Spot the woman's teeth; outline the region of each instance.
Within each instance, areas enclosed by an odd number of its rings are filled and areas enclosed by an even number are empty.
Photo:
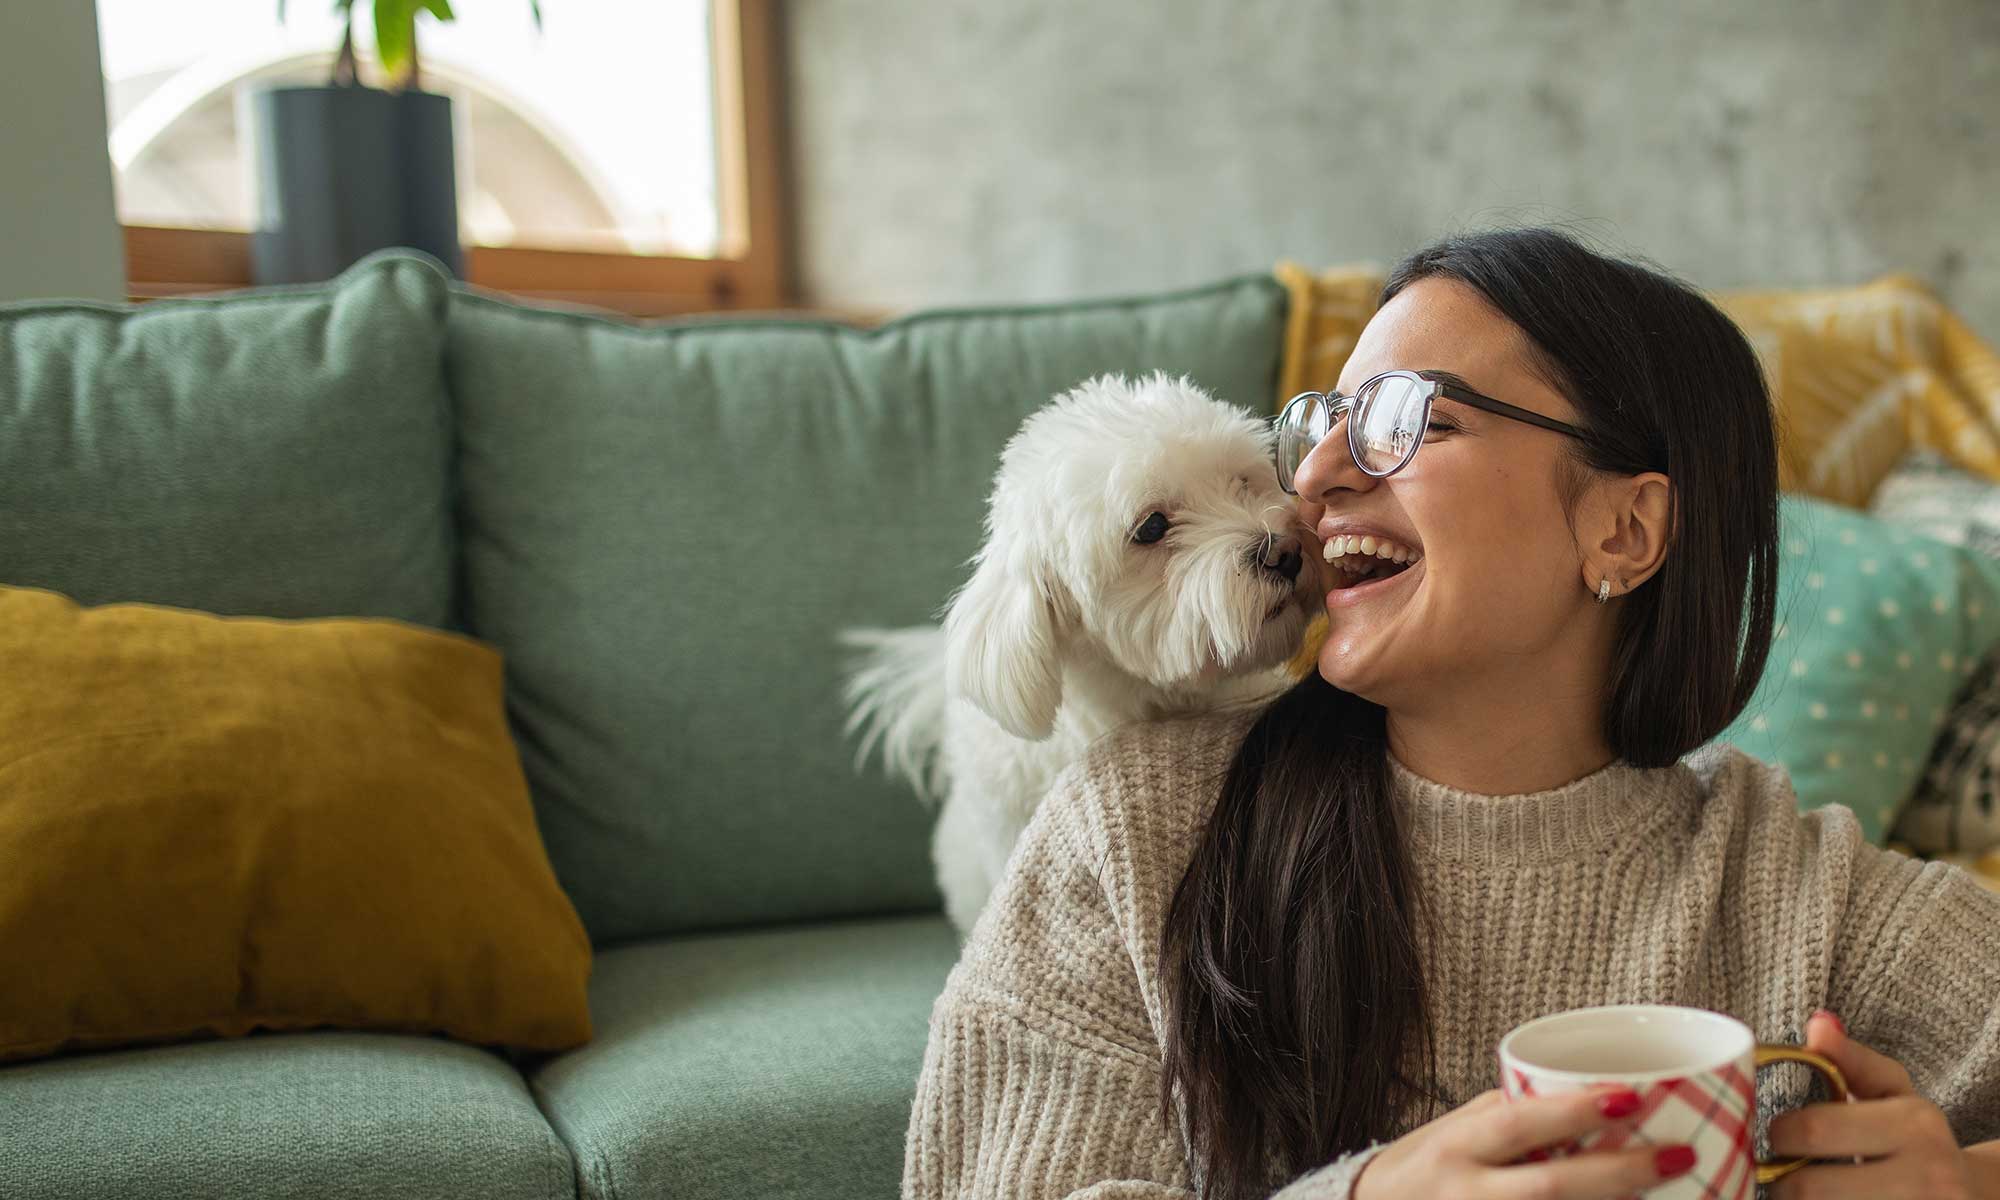
[[[1421,555],[1413,549],[1383,538],[1371,536],[1336,536],[1325,543],[1323,557],[1330,564],[1338,559],[1354,556],[1372,557],[1399,564],[1406,564],[1414,561]]]

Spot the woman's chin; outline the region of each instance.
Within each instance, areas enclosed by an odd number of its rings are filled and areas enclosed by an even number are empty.
[[[1330,633],[1322,647],[1317,661],[1320,677],[1335,687],[1352,694],[1368,698],[1376,673],[1370,670],[1366,655],[1353,645],[1351,638],[1336,631]]]

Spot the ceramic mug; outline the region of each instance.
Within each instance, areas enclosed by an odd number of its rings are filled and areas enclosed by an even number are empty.
[[[1756,1115],[1755,1070],[1772,1062],[1800,1062],[1822,1073],[1837,1101],[1849,1097],[1845,1081],[1835,1064],[1805,1048],[1759,1044],[1748,1027],[1734,1018],[1702,1009],[1648,1005],[1617,1005],[1573,1010],[1539,1018],[1514,1029],[1499,1043],[1503,1090],[1510,1099],[1578,1090],[1605,1084],[1627,1085],[1642,1101],[1632,1120],[1548,1152],[1555,1157],[1590,1149],[1614,1149],[1633,1144],[1691,1145],[1697,1156],[1693,1169],[1644,1192],[1648,1200],[1750,1200],[1756,1185],[1771,1182],[1806,1164],[1806,1159],[1758,1163],[1751,1147]]]

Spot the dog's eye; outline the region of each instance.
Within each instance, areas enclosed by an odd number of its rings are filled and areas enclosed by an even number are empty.
[[[1140,544],[1153,544],[1161,540],[1168,531],[1170,524],[1165,514],[1155,511],[1138,528],[1133,535],[1133,540]]]

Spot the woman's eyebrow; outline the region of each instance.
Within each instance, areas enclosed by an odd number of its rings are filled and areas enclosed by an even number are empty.
[[[1479,391],[1463,378],[1448,371],[1437,369],[1424,369],[1416,373],[1443,383],[1473,391]]]

